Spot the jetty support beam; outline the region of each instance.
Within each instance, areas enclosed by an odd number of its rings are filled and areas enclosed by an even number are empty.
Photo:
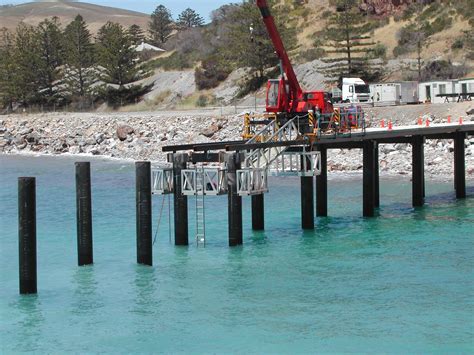
[[[456,198],[466,198],[466,190],[465,167],[465,144],[464,146],[465,133],[461,132],[457,132],[454,141],[454,176],[455,182]]]
[[[425,196],[424,187],[424,136],[413,136],[412,141],[412,203],[413,207],[419,207],[423,206],[424,202],[424,194]]]
[[[375,213],[375,155],[376,143],[373,141],[364,141],[363,146],[363,217],[373,217]]]
[[[241,168],[241,153],[232,153],[227,156],[227,170],[228,192],[228,234],[229,246],[234,246],[241,245],[243,241],[242,214],[242,197],[238,194],[237,187],[237,175],[236,171]]]
[[[316,175],[316,216],[323,217],[327,216],[327,148],[323,145],[319,145],[317,149],[320,153],[321,163],[320,169],[321,169],[320,175]]]
[[[173,153],[171,157],[173,165],[173,173],[174,181],[173,179],[174,193],[174,220],[175,242],[175,246],[188,246],[188,205],[187,196],[182,194],[181,177],[181,171],[187,168],[188,155],[183,153]]]
[[[264,195],[263,193],[262,194],[252,195],[251,198],[252,222],[252,229],[255,230],[264,230]]]

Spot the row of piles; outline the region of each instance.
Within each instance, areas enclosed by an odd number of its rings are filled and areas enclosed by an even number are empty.
[[[37,293],[37,269],[36,236],[36,177],[18,177],[19,233],[19,280],[20,294],[28,294]],[[91,175],[89,162],[76,162],[76,203],[77,225],[77,253],[79,266],[93,264],[92,203],[91,194]],[[152,233],[151,166],[150,162],[136,162],[136,198],[137,220],[137,260],[138,264],[152,265]]]

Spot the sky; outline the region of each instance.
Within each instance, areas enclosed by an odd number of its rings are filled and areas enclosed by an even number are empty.
[[[158,0],[112,0],[84,0],[80,2],[85,2],[105,6],[121,8],[150,14],[159,5],[163,5],[170,10],[174,19],[176,19],[180,12],[189,7],[196,11],[207,21],[209,21],[210,13],[222,5],[234,2],[241,2],[237,0]],[[27,3],[33,1],[9,0],[0,0],[0,5],[11,4],[18,4]]]

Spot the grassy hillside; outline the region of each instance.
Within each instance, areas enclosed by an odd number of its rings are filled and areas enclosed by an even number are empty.
[[[394,53],[402,28],[419,20],[425,20],[433,26],[435,33],[430,36],[426,44],[422,49],[421,57],[426,61],[437,59],[449,60],[453,62],[462,63],[472,66],[473,62],[467,55],[465,43],[463,48],[456,48],[456,44],[466,40],[465,31],[472,30],[473,19],[469,9],[472,1],[458,1],[455,6],[443,0],[424,7],[421,15],[414,13],[406,6],[401,6],[382,16],[368,16],[372,21],[376,22],[378,27],[373,32],[373,37],[374,42],[382,44],[386,47],[386,59],[416,59],[416,54],[413,50],[400,54]],[[327,18],[330,11],[335,11],[328,0],[309,0],[304,3],[303,8],[295,9],[295,15],[300,15],[298,37],[300,53],[313,48],[315,40],[323,38],[321,34],[327,26]],[[467,21],[471,17],[471,24]]]
[[[0,7],[0,27],[5,27],[9,29],[14,30],[20,21],[33,25],[36,25],[47,17],[57,16],[62,24],[64,25],[72,21],[77,14],[81,14],[88,24],[91,32],[96,33],[98,29],[108,21],[116,22],[127,27],[135,23],[146,30],[149,19],[149,14],[142,13],[115,8],[79,2],[58,1],[56,2],[34,2],[8,7]]]

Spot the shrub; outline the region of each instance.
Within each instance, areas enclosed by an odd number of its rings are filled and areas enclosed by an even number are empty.
[[[393,49],[393,53],[394,57],[397,57],[407,53],[411,51],[406,46],[402,46],[398,45]]]
[[[461,77],[467,74],[468,70],[466,66],[462,65],[455,65],[450,61],[440,60],[436,60],[427,64],[422,70],[422,80],[447,79],[451,79]]]
[[[325,10],[322,14],[322,18],[329,18],[333,13],[333,12],[329,10]]]
[[[174,52],[174,53],[167,57],[159,58],[152,60],[143,64],[143,70],[148,71],[156,69],[161,68],[165,70],[180,70],[192,68],[194,64],[194,62],[191,56],[182,54],[178,52]]]
[[[195,79],[196,85],[199,90],[210,89],[218,86],[220,82],[226,79],[230,73],[230,70],[223,65],[217,58],[211,57],[203,61],[201,67],[195,70]]]
[[[204,107],[208,105],[208,97],[206,95],[202,94],[197,98],[196,105],[199,107]]]
[[[252,92],[253,92],[257,90],[268,80],[268,76],[264,75],[262,76],[253,76],[243,81],[239,86],[239,90],[237,94],[237,98],[241,98]]]
[[[312,61],[324,57],[326,53],[324,49],[322,48],[312,48],[307,50],[300,53],[298,57],[299,62]]]
[[[458,38],[452,43],[451,48],[451,49],[455,50],[462,49],[464,47],[464,43],[462,39]]]
[[[452,22],[453,22],[452,18],[448,16],[440,16],[435,19],[431,24],[431,32],[427,32],[431,35],[440,32],[452,26]]]
[[[98,90],[98,97],[114,108],[128,104],[135,103],[140,100],[141,100],[142,96],[149,92],[154,84],[144,86],[142,85],[137,85],[125,86],[118,88],[107,86],[100,87]]]
[[[384,44],[378,43],[377,43],[368,54],[369,59],[375,59],[379,58],[384,59],[386,58],[387,48]]]
[[[426,8],[419,17],[419,20],[423,21],[431,18],[443,10],[443,7],[441,6],[437,3],[433,3]]]

